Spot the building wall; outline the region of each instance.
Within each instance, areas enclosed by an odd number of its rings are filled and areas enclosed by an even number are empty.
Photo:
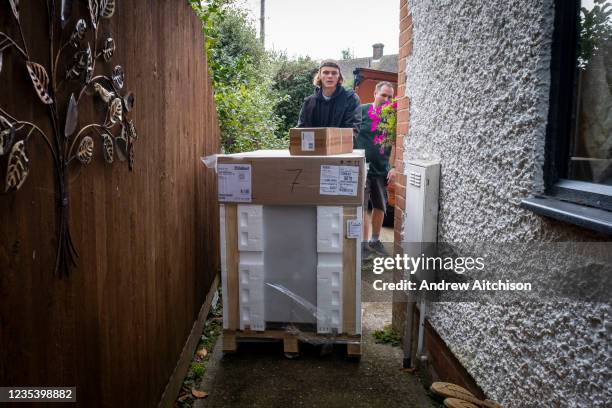
[[[579,241],[604,240],[602,236],[559,222],[543,218],[519,207],[520,200],[543,187],[542,171],[550,85],[550,60],[554,13],[553,0],[482,1],[478,0],[413,0],[402,2],[399,93],[407,96],[401,100],[398,124],[400,155],[397,164],[415,158],[441,160],[441,177],[438,240],[444,242],[484,242]],[[603,407],[612,397],[609,385],[609,305],[569,303],[512,304],[438,303],[427,313],[431,324],[457,358],[487,395],[508,407],[543,406],[578,406]],[[405,228],[409,221],[396,209],[397,216]],[[399,194],[405,195],[405,178],[399,184]],[[406,207],[399,197],[400,209]],[[396,239],[402,235],[398,229]]]

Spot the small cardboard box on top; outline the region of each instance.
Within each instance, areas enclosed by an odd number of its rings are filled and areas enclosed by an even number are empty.
[[[329,155],[349,153],[353,150],[353,128],[293,128],[289,130],[290,146],[290,151],[291,155]]]
[[[219,203],[231,203],[277,205],[362,205],[363,201],[365,174],[365,156],[363,150],[356,150],[350,153],[330,156],[291,156],[288,150],[261,150],[252,152],[224,155],[218,155],[217,161],[218,195]]]

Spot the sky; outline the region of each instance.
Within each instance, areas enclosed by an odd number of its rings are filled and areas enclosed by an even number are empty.
[[[314,59],[323,59],[327,58],[340,59],[344,49],[350,48],[355,58],[372,56],[372,43],[384,43],[384,55],[398,53],[399,29],[399,1],[393,0],[266,0],[265,6],[266,14],[266,49],[279,51],[286,50],[289,57],[308,55]],[[249,9],[256,26],[259,32],[260,0],[242,0],[243,4]]]

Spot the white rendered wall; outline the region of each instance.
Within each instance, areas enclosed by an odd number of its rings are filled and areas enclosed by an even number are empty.
[[[518,207],[520,200],[542,187],[542,168],[550,86],[550,53],[554,13],[553,0],[410,0],[407,6],[413,18],[413,54],[407,60],[407,94],[410,99],[409,135],[405,138],[404,163],[411,159],[440,159],[441,168],[438,240],[445,242],[507,242],[600,240],[599,236],[557,221],[550,221]],[[517,304],[438,303],[433,305],[429,317],[433,326],[459,360],[488,395],[508,407],[552,406],[603,407],[612,400],[609,343],[612,331],[609,306],[570,303],[529,305]]]

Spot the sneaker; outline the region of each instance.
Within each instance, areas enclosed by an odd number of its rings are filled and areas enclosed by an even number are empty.
[[[374,252],[379,255],[387,257],[389,256],[389,254],[380,240],[376,240],[378,241],[369,241],[368,245],[370,250]]]
[[[366,261],[372,259],[373,255],[368,246],[367,242],[362,242],[361,245],[361,257],[362,261]]]

